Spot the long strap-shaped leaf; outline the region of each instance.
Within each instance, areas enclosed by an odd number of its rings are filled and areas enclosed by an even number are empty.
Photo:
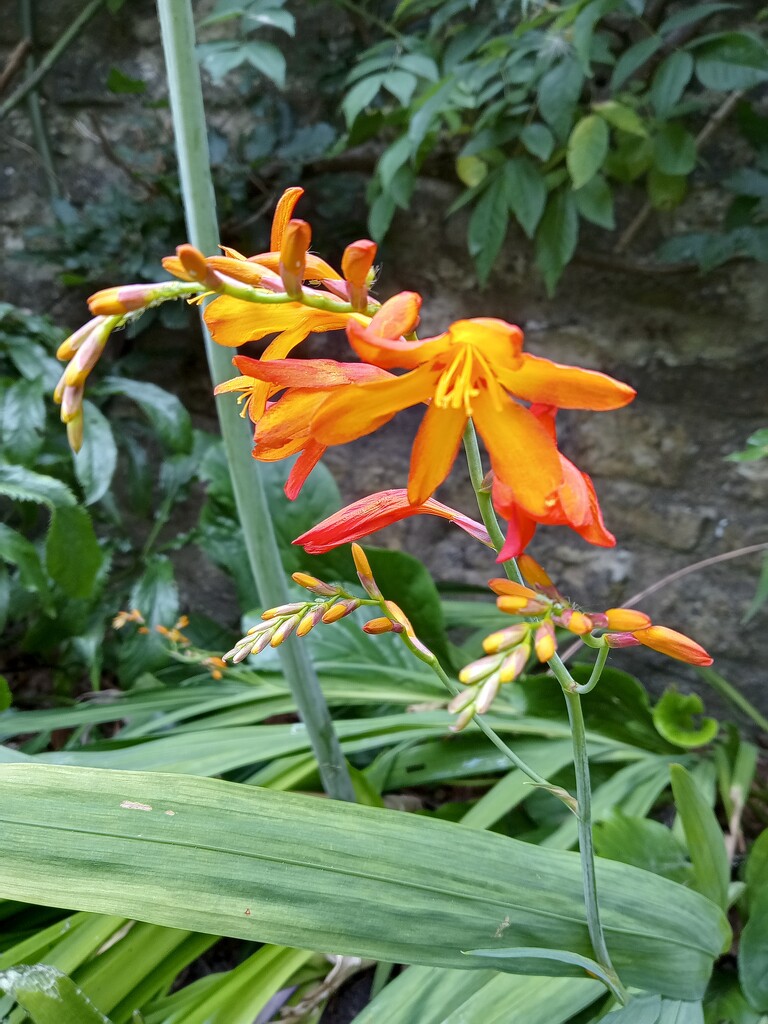
[[[0,766],[0,896],[124,916],[174,927],[399,962],[470,968],[487,967],[489,961],[466,956],[461,950],[523,946],[561,949],[589,956],[577,854],[534,847],[503,837],[421,817],[193,777],[40,765]],[[723,914],[711,901],[668,880],[617,862],[600,862],[598,874],[607,942],[624,983],[682,999],[699,999],[729,931]],[[495,960],[495,967],[515,973],[547,974],[547,960]],[[552,974],[580,974],[579,968],[552,963]]]

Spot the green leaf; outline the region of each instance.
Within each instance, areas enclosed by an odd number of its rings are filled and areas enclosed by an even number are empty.
[[[693,868],[693,887],[723,909],[728,906],[728,886],[730,875],[730,867],[721,830],[713,811],[697,786],[692,777],[681,765],[677,764],[670,767],[674,799],[682,824]]]
[[[466,969],[471,962],[460,950],[530,945],[540,949],[563,948],[579,956],[590,956],[577,854],[535,847],[512,839],[416,816],[187,776],[14,764],[1,767],[2,807],[0,896],[110,913],[172,927],[408,963],[418,962]],[[723,913],[699,895],[669,881],[615,862],[600,861],[596,867],[603,918],[615,968],[628,986],[651,987],[673,998],[701,998],[715,958],[729,934]],[[513,973],[580,974],[580,969],[535,959],[496,962]],[[467,865],[482,865],[482,871],[467,871]]]
[[[739,944],[739,976],[744,993],[751,1005],[760,1012],[768,1012],[768,888],[764,888],[751,905],[749,918],[741,934]]]
[[[76,502],[75,496],[67,486],[53,477],[38,473],[24,467],[0,462],[0,493],[12,499],[23,501],[30,501],[53,508],[57,506],[74,506]]]
[[[98,577],[104,561],[104,553],[95,534],[91,520],[86,510],[79,506],[60,506],[52,511],[51,523],[46,539],[46,566],[50,575],[69,596],[75,598],[86,598],[91,596],[96,589]]]
[[[573,193],[574,199],[578,212],[583,218],[601,227],[611,230],[615,227],[613,192],[603,175],[595,174],[588,183]]]
[[[488,174],[488,163],[480,157],[473,155],[458,156],[455,162],[456,174],[460,181],[469,188],[474,188],[484,180]]]
[[[685,850],[670,829],[659,822],[649,819],[616,814],[608,820],[596,823],[594,830],[595,848],[598,856],[643,868],[685,885],[690,881],[691,869]]]
[[[504,166],[504,176],[507,202],[514,215],[528,237],[532,238],[543,214],[547,199],[547,189],[544,179],[532,162],[524,157],[509,160]]]
[[[675,50],[664,59],[655,72],[649,92],[650,98],[657,116],[662,119],[667,118],[680,99],[693,74],[694,60],[690,53],[683,50]]]
[[[110,423],[94,404],[86,400],[84,404],[84,438],[82,447],[74,457],[75,472],[84,493],[86,506],[95,503],[108,491],[117,465],[117,449]]]
[[[768,80],[768,51],[763,41],[757,36],[742,32],[728,32],[707,37],[688,46],[689,50],[694,50],[696,58],[695,73],[703,87],[718,91],[729,91],[748,88]]]
[[[544,124],[534,123],[525,127],[520,134],[520,140],[528,151],[542,161],[547,161],[553,152],[555,144],[554,136]]]
[[[13,698],[10,686],[5,676],[0,676],[0,712],[5,711],[11,707]]]
[[[186,454],[191,451],[193,439],[191,420],[187,411],[178,398],[155,384],[114,376],[103,380],[99,389],[109,394],[125,396],[138,404],[165,446],[172,451]]]
[[[608,1014],[603,1020],[604,1024],[658,1024],[662,1008],[662,1000],[659,995],[651,993],[642,993],[638,995],[633,995],[631,1000],[627,1005]]]
[[[645,64],[648,59],[664,44],[664,39],[659,35],[652,35],[643,39],[631,46],[622,53],[616,64],[611,77],[610,88],[611,92],[618,92],[628,79]]]
[[[20,583],[27,591],[38,593],[43,610],[52,615],[54,608],[50,592],[50,586],[37,550],[33,544],[22,535],[4,524],[0,523],[0,560],[18,567]]]
[[[66,974],[47,964],[21,965],[0,973],[0,987],[10,995],[26,1010],[34,1024],[110,1024],[109,1019],[97,1009],[94,1005]]]
[[[617,986],[614,978],[599,964],[590,958],[564,950],[554,949],[539,949],[528,947],[519,947],[512,949],[478,949],[468,951],[468,955],[486,958],[493,958],[495,963],[500,959],[534,959],[550,960],[570,965],[581,969],[589,976],[593,976],[599,979],[617,999],[622,998],[622,991]]]
[[[581,119],[574,128],[568,140],[566,155],[566,163],[575,189],[579,189],[593,178],[602,166],[608,151],[609,143],[609,130],[605,120],[593,113]]]
[[[768,829],[764,829],[754,843],[748,857],[745,872],[745,879],[747,886],[747,897],[750,904],[753,899],[757,899],[761,892],[768,891]]]
[[[648,173],[647,182],[647,189],[649,198],[654,208],[667,211],[673,209],[681,203],[687,194],[688,180],[687,175],[671,175],[663,173],[653,166]]]
[[[174,577],[173,566],[169,559],[162,555],[155,555],[148,562],[144,574],[132,589],[129,600],[130,608],[139,610],[144,618],[147,625],[151,630],[157,625],[172,626],[178,617],[179,607],[178,592]]]
[[[9,384],[8,380],[2,379],[0,383],[0,449],[15,462],[28,463],[32,462],[41,446],[45,422],[45,404],[42,393],[42,382],[38,380],[17,380]]]
[[[241,45],[245,53],[245,59],[254,69],[274,83],[277,88],[282,90],[285,86],[286,66],[286,59],[282,52],[274,44],[252,39]]]
[[[572,257],[578,238],[578,214],[573,194],[569,191],[562,189],[551,195],[536,235],[536,263],[544,278],[548,293],[551,295],[565,267]]]
[[[379,91],[384,80],[384,74],[377,74],[363,78],[352,86],[344,97],[341,106],[348,127],[351,127],[358,116],[372,101]]]
[[[372,204],[368,216],[368,225],[372,238],[379,242],[384,238],[390,226],[396,207],[394,200],[388,194],[380,194]]]
[[[392,144],[382,153],[377,166],[377,175],[385,192],[389,190],[393,179],[402,166],[410,160],[413,151],[411,143],[407,135],[403,135]]]
[[[682,125],[676,122],[671,122],[663,125],[653,141],[654,145],[654,162],[658,170],[668,175],[687,175],[695,168],[697,156],[696,141],[693,135],[684,129]]]
[[[540,114],[559,138],[565,138],[569,133],[574,109],[580,96],[584,80],[583,72],[576,57],[569,57],[562,60],[544,74],[539,84],[538,93],[538,103]]]
[[[731,3],[713,2],[715,3],[696,3],[688,9],[683,8],[666,18],[660,26],[661,34],[666,35],[695,23],[721,11],[733,9],[735,5]]]
[[[418,148],[425,139],[435,120],[446,108],[450,108],[450,102],[456,88],[456,81],[452,76],[447,79],[436,83],[426,91],[416,112],[411,115],[408,130],[408,136],[414,149]]]
[[[106,84],[109,91],[116,94],[127,94],[132,95],[141,94],[146,91],[146,84],[143,80],[135,78],[125,73],[117,67],[113,66],[109,71]]]
[[[626,104],[613,100],[592,105],[594,112],[602,117],[612,126],[629,134],[644,137],[648,134],[646,126],[635,110]]]
[[[646,172],[652,161],[653,155],[653,145],[650,139],[626,135],[619,139],[615,147],[608,155],[606,159],[606,172],[615,178],[623,182],[632,182]]]
[[[480,284],[486,283],[505,238],[508,224],[508,210],[505,178],[501,172],[496,172],[475,207],[470,218],[468,230],[468,246],[470,255],[474,257]]]
[[[653,709],[653,722],[662,737],[672,744],[687,749],[706,745],[712,742],[718,733],[719,727],[717,720],[710,718],[701,718],[697,723],[695,716],[701,715],[704,709],[703,701],[699,695],[679,693],[674,687],[668,687]]]

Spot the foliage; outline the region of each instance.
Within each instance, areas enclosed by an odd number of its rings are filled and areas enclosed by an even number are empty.
[[[695,260],[706,270],[736,255],[767,259],[765,217],[765,120],[746,99],[768,76],[768,54],[763,37],[740,10],[727,3],[648,4],[617,0],[577,0],[544,6],[532,4],[521,18],[513,0],[457,1],[406,0],[398,5],[386,27],[389,36],[363,51],[348,77],[343,105],[350,146],[381,135],[391,140],[379,159],[369,192],[371,233],[383,238],[397,208],[408,209],[418,178],[438,158],[450,157],[464,191],[448,212],[470,206],[468,245],[481,281],[487,280],[513,220],[534,243],[537,263],[550,292],[575,253],[582,221],[613,232],[617,202],[642,187],[652,208],[667,212],[679,206],[692,186],[707,177],[704,143],[723,115],[718,112],[725,99],[745,94],[739,122],[745,139],[736,149],[737,171],[712,175],[734,197],[725,220],[725,233],[672,238],[661,253],[666,260]],[[744,147],[755,145],[754,166],[744,166]]]
[[[0,428],[4,456],[0,466],[0,494],[4,509],[0,538],[0,609],[8,647],[52,664],[64,691],[87,674],[96,689],[106,667],[129,683],[166,656],[159,642],[118,644],[110,621],[121,608],[142,606],[150,627],[173,624],[178,615],[178,595],[168,551],[179,545],[179,536],[159,543],[159,535],[179,503],[185,499],[209,440],[192,429],[189,416],[176,398],[157,386],[114,374],[92,392],[83,449],[74,457],[63,439],[49,395],[62,369],[51,354],[64,335],[47,320],[7,305],[0,307]],[[159,467],[152,464],[158,444],[163,454]]]

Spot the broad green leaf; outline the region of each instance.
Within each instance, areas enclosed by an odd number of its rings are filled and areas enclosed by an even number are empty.
[[[728,885],[730,877],[730,867],[721,830],[714,813],[690,774],[680,764],[670,766],[674,799],[682,824],[693,868],[693,887],[722,908],[726,908],[728,903]]]
[[[507,202],[511,210],[528,237],[532,238],[543,214],[547,199],[547,190],[544,179],[534,164],[525,157],[509,160],[504,166],[504,175]]]
[[[549,295],[553,293],[556,284],[574,252],[578,238],[578,213],[572,192],[561,189],[549,196],[546,210],[536,233],[536,263],[543,276]]]
[[[590,956],[578,855],[534,847],[508,838],[414,816],[200,778],[17,764],[0,767],[3,788],[0,896],[115,914],[166,926],[400,962],[465,968],[475,962],[461,950],[529,945]],[[597,871],[604,927],[616,970],[627,985],[655,989],[673,998],[699,999],[729,932],[723,913],[701,896],[669,881],[614,862],[599,861]],[[546,960],[498,961],[513,973],[547,973]],[[560,963],[549,973],[572,973]],[[482,871],[467,872],[467,865],[482,865]]]
[[[581,119],[574,128],[568,140],[566,155],[566,162],[574,189],[579,189],[590,181],[602,166],[608,151],[609,141],[609,131],[606,121],[594,113]]]
[[[662,1008],[662,1000],[659,995],[650,993],[643,993],[633,996],[628,1004],[608,1014],[603,1020],[605,1024],[658,1024]]]
[[[8,681],[5,676],[0,676],[0,712],[5,711],[11,707],[13,698]]]
[[[386,234],[392,222],[396,207],[394,200],[388,194],[381,194],[375,199],[370,208],[368,218],[369,230],[373,239],[380,242]]]
[[[708,744],[714,739],[718,732],[719,726],[717,720],[710,718],[702,718],[697,722],[694,716],[701,715],[704,709],[703,700],[696,694],[681,694],[673,687],[669,687],[653,709],[653,722],[660,734],[671,744],[685,748],[691,748]]]
[[[569,134],[574,109],[581,93],[584,80],[584,75],[577,58],[569,56],[561,60],[545,73],[538,86],[538,105],[541,116],[559,138],[564,139]]]
[[[589,182],[573,193],[575,203],[579,214],[585,219],[601,227],[611,230],[615,227],[613,192],[606,180],[601,174],[595,174]]]
[[[384,78],[383,87],[395,97],[400,102],[401,106],[406,107],[409,103],[418,84],[418,78],[410,72],[396,68],[387,73]]]
[[[666,35],[695,23],[721,11],[734,9],[734,3],[712,2],[714,3],[696,3],[687,8],[682,8],[663,20],[660,26],[661,34]]]
[[[488,174],[488,163],[480,157],[473,155],[458,156],[455,162],[456,175],[463,184],[470,188],[474,188],[484,180]]]
[[[109,489],[117,464],[117,449],[112,430],[108,420],[93,403],[86,400],[84,404],[84,440],[80,451],[73,457],[76,475],[85,495],[85,504],[89,505],[99,500]]]
[[[165,556],[157,555],[148,560],[144,574],[131,590],[129,601],[131,609],[139,609],[147,625],[151,629],[157,625],[172,626],[178,616],[179,608],[178,590],[175,581],[172,562]]]
[[[555,141],[551,132],[544,124],[534,123],[525,127],[520,134],[520,140],[528,151],[542,161],[548,160],[554,149]]]
[[[34,1024],[110,1024],[108,1018],[102,1014],[69,977],[51,966],[38,964],[17,966],[0,974],[0,986],[26,1010]]]
[[[421,145],[434,122],[445,109],[450,107],[450,101],[456,89],[456,81],[452,76],[447,79],[437,82],[427,90],[419,100],[420,104],[416,112],[411,115],[408,130],[408,136],[414,149]]]
[[[676,50],[662,60],[654,75],[649,93],[655,111],[658,117],[664,119],[668,116],[680,99],[693,74],[694,60],[689,52],[682,50]]]
[[[648,173],[647,182],[647,189],[649,198],[654,208],[667,211],[675,208],[681,203],[687,194],[688,180],[687,175],[672,175],[662,172],[656,167],[652,167]]]
[[[765,1024],[765,1017],[751,1007],[746,1000],[737,979],[731,974],[716,971],[708,989],[705,999],[705,1021],[709,1024],[720,1024],[725,1021],[729,1024]]]
[[[593,110],[612,126],[632,135],[644,137],[649,133],[643,121],[634,109],[626,104],[614,100],[610,100],[593,105]]]
[[[662,126],[653,141],[655,166],[663,173],[669,175],[687,175],[695,168],[697,156],[696,141],[693,135],[676,122],[670,122]]]
[[[0,522],[0,561],[17,566],[21,585],[26,589],[39,595],[41,604],[46,613],[52,614],[53,606],[49,583],[37,550],[34,545],[21,534]]]
[[[91,520],[85,508],[78,506],[61,506],[52,510],[51,523],[46,539],[46,566],[49,574],[71,598],[85,598],[91,596],[96,588],[100,571],[104,562],[104,553],[94,532]]]
[[[45,403],[42,392],[42,383],[39,379],[33,380],[16,380],[11,383],[3,377],[0,381],[0,448],[11,461],[28,464],[33,461],[40,448],[45,424]]]
[[[548,949],[537,949],[529,947],[519,947],[511,949],[478,949],[468,951],[468,955],[491,959],[498,964],[498,960],[511,959],[538,959],[555,961],[582,969],[587,976],[595,977],[603,983],[616,998],[620,998],[621,994],[620,990],[616,985],[615,979],[598,963],[590,958],[564,950]]]
[[[749,917],[740,937],[738,966],[741,985],[745,995],[754,1009],[763,1012],[768,1012],[768,887],[764,886],[755,899],[751,901]]]
[[[625,135],[623,138],[619,138],[616,145],[607,156],[605,164],[606,172],[611,176],[625,183],[633,181],[645,173],[651,164],[653,157],[653,146],[651,138]]]
[[[745,879],[747,886],[747,899],[751,905],[752,900],[757,898],[762,891],[768,891],[768,828],[760,833],[750,851],[745,870]]]
[[[22,466],[5,463],[0,463],[0,494],[15,500],[29,501],[45,505],[52,509],[57,506],[76,506],[76,499],[70,488],[55,478],[33,471]]]
[[[101,384],[99,389],[109,394],[123,395],[138,404],[165,446],[174,452],[187,453],[191,451],[193,439],[191,421],[188,412],[177,397],[154,384],[121,377],[108,377]]]
[[[413,151],[411,143],[408,137],[404,135],[391,144],[382,154],[377,165],[377,175],[385,192],[389,190],[392,180],[401,167],[410,159]]]
[[[468,246],[470,254],[474,257],[480,284],[486,283],[502,245],[506,236],[508,220],[508,210],[505,180],[502,173],[496,173],[473,210],[469,223],[468,234]]]
[[[614,68],[610,83],[611,92],[618,92],[628,79],[638,71],[646,62],[664,43],[664,39],[659,35],[651,35],[632,45],[622,53]]]
[[[705,88],[721,91],[727,91],[749,88],[768,80],[768,51],[764,42],[757,36],[744,32],[725,32],[690,44],[688,48],[694,51],[696,59],[695,74]]]
[[[373,100],[378,93],[384,80],[383,73],[366,77],[355,83],[346,94],[341,104],[341,108],[346,120],[347,126],[351,127],[358,116]]]
[[[285,86],[286,66],[286,59],[280,49],[273,44],[262,40],[251,39],[241,45],[244,52],[245,59],[254,69],[274,83],[277,88],[282,90]]]
[[[607,820],[596,823],[594,830],[595,848],[599,856],[633,865],[685,884],[690,880],[691,869],[686,852],[671,830],[655,820],[617,814]]]

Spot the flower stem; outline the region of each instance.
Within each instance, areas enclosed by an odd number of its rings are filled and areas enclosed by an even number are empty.
[[[588,682],[582,686],[576,683],[557,654],[548,663],[565,695],[571,729],[577,794],[577,813],[579,847],[585,907],[590,938],[596,959],[611,977],[620,993],[625,993],[613,966],[607,949],[599,911],[591,814],[591,790],[585,728],[580,699],[580,692],[589,692],[597,683],[607,660],[608,648],[602,648]],[[471,482],[474,488],[481,517],[497,552],[501,549],[504,540],[489,493],[483,487],[483,469],[474,427],[470,420],[464,435],[464,444]],[[511,559],[503,564],[508,576],[522,583],[523,579],[515,561]]]
[[[157,0],[186,220],[191,243],[209,255],[217,251],[218,236],[213,185],[210,173],[202,91],[196,56],[191,0]],[[278,605],[288,602],[287,587],[262,479],[249,450],[247,431],[233,402],[218,400],[218,412],[238,513],[253,575],[263,604]],[[354,801],[354,792],[345,761],[322,690],[305,647],[295,644],[279,646],[283,670],[308,734],[325,791],[333,798]],[[213,383],[218,383],[231,375],[231,352],[214,345],[203,323],[206,353]]]

